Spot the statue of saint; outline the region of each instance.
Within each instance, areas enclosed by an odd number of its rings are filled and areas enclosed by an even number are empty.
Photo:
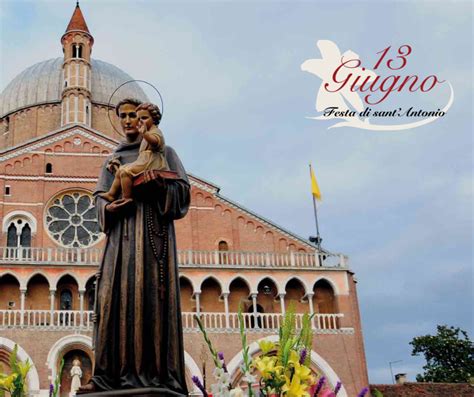
[[[70,372],[70,375],[72,379],[71,384],[70,396],[75,396],[77,392],[81,385],[82,372],[80,364],[80,362],[77,358],[73,360],[73,365]]]
[[[115,178],[114,174],[126,165],[141,162],[142,139],[146,139],[146,131],[136,112],[140,102],[132,99],[125,99],[115,107],[127,140],[120,144],[103,166],[95,194],[100,227],[107,236],[106,243],[97,281],[94,338],[95,361],[94,372],[90,383],[80,388],[80,394],[98,391],[130,390],[130,395],[139,395],[137,389],[149,389],[151,394],[181,396],[187,396],[179,288],[179,280],[174,226],[173,221],[186,215],[190,201],[190,187],[185,171],[177,154],[171,147],[165,145],[160,149],[168,171],[147,179],[147,183],[140,186],[141,196],[135,197],[135,188],[133,201],[124,205],[123,198],[110,202],[99,194],[109,191]],[[156,160],[154,152],[149,157]],[[154,145],[154,150],[160,145]]]

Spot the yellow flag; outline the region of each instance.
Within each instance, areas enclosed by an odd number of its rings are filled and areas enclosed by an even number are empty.
[[[313,169],[310,164],[311,183],[312,194],[313,194],[316,199],[321,200],[321,193],[313,171]]]

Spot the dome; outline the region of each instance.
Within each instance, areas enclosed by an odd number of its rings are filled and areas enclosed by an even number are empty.
[[[15,111],[23,108],[46,103],[60,102],[62,89],[62,70],[63,58],[53,58],[30,66],[14,78],[6,87],[0,95],[0,118]],[[117,87],[124,82],[133,78],[119,68],[107,62],[93,59],[92,64],[91,99],[93,103],[108,104],[110,96]],[[126,84],[113,98],[113,104],[126,97],[132,97],[145,101],[149,99],[137,83]]]

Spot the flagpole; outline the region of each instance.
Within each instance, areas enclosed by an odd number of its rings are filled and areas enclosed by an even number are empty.
[[[317,209],[316,200],[313,194],[313,204],[314,208],[315,220],[317,235],[317,242],[318,250],[321,251],[321,240],[319,230],[318,220],[317,213]]]
[[[317,244],[318,250],[320,253],[321,249],[321,240],[320,236],[318,220],[317,213],[317,208],[315,195],[312,193],[314,211],[315,221],[317,236]],[[311,168],[311,164],[309,164],[310,176],[311,177],[312,177]]]

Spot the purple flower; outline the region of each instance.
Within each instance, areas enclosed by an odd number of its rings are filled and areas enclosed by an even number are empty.
[[[338,381],[336,385],[334,391],[334,395],[335,393],[336,397],[341,388],[342,384],[342,382]]]
[[[200,377],[194,376],[192,376],[192,380],[193,382],[199,389],[203,394],[204,397],[208,397],[208,395],[204,387],[199,378]]]
[[[359,393],[357,397],[363,397],[368,393],[369,389],[368,387],[364,387]]]
[[[224,356],[223,352],[218,352],[217,355],[219,359],[220,360],[221,360],[223,370],[227,373],[228,372],[224,358]]]
[[[322,376],[319,380],[314,393],[314,397],[316,397],[319,393],[324,385],[324,384],[326,380],[325,376]]]
[[[52,397],[54,392],[54,385],[52,384],[50,384],[49,389],[49,397]]]
[[[307,351],[308,350],[304,349],[300,352],[300,356],[299,363],[302,364],[305,362],[307,355]]]

